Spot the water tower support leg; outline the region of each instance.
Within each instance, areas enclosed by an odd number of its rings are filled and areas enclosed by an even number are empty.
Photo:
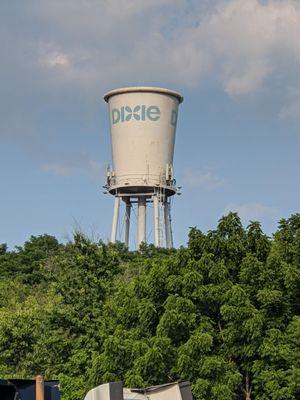
[[[130,198],[129,198],[127,199],[126,200],[125,218],[125,244],[128,248],[129,246],[129,241],[130,227],[130,223],[131,205]]]
[[[170,202],[169,204],[168,200],[165,200],[164,205],[164,215],[165,229],[166,243],[166,247],[168,248],[172,248],[173,246],[172,230],[171,223]]]
[[[115,243],[116,242],[117,230],[119,213],[120,199],[120,197],[115,197],[114,209],[112,225],[111,238],[111,243]]]
[[[138,249],[142,242],[146,242],[146,197],[142,196],[138,198],[138,241],[137,239],[138,245]]]
[[[156,247],[160,247],[160,224],[159,205],[159,199],[157,195],[154,195],[153,198],[154,214],[154,218],[155,232],[154,230],[155,236],[155,245]]]

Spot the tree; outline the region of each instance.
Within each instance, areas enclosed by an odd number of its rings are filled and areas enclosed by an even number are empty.
[[[245,229],[236,213],[230,213],[219,220],[216,229],[204,233],[196,228],[190,228],[188,246],[173,250],[158,249],[151,245],[143,245],[139,252],[131,252],[121,243],[107,245],[102,242],[93,242],[81,233],[75,233],[73,240],[62,244],[50,235],[33,236],[21,246],[11,251],[5,246],[0,247],[0,373],[2,377],[31,377],[40,372],[47,378],[59,378],[61,383],[63,400],[78,400],[93,386],[107,381],[122,380],[128,387],[139,387],[187,379],[191,381],[195,400],[298,400],[300,396],[300,266],[300,214],[295,214],[281,222],[272,239],[264,234],[259,223],[254,221]]]

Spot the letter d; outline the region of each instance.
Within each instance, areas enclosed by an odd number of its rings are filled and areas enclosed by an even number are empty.
[[[115,109],[112,110],[112,124],[115,124],[119,122],[120,120],[121,115],[119,110],[115,108]]]

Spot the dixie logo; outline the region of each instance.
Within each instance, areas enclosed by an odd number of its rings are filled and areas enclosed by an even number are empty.
[[[120,108],[116,108],[112,109],[112,115],[111,113],[112,120],[112,124],[116,124],[122,122],[133,120],[138,121],[144,121],[147,119],[151,121],[155,121],[159,120],[161,113],[159,107],[153,105],[149,106],[143,105],[137,105],[133,107],[127,106],[123,106]]]

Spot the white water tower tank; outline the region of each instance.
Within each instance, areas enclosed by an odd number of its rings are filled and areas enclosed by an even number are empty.
[[[172,247],[171,231],[169,212],[169,202],[168,198],[176,193],[176,182],[173,175],[173,161],[175,138],[179,104],[183,101],[183,97],[177,92],[163,88],[149,87],[131,87],[112,90],[105,95],[104,99],[108,103],[112,152],[112,167],[107,172],[107,191],[116,197],[111,242],[116,240],[117,224],[120,200],[126,202],[126,210],[127,220],[125,231],[125,241],[128,245],[130,208],[135,200],[138,204],[138,244],[146,240],[146,203],[153,202],[156,213],[155,244],[160,246],[160,218],[157,214],[157,208],[162,203],[165,209],[166,233],[167,247]]]

